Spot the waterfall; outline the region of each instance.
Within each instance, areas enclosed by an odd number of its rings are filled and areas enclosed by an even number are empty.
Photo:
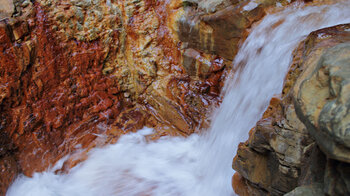
[[[343,23],[350,23],[350,2],[343,2],[332,5],[322,6],[314,6],[291,5],[280,12],[266,16],[251,32],[235,58],[234,65],[236,72],[229,77],[224,88],[225,97],[220,107],[214,112],[211,128],[201,134],[193,134],[187,138],[175,137],[165,137],[156,141],[146,141],[144,136],[152,133],[153,129],[145,128],[137,132],[122,136],[117,143],[91,151],[88,159],[72,169],[68,174],[55,175],[54,169],[41,173],[37,173],[31,178],[23,176],[18,177],[7,193],[8,196],[82,196],[109,195],[132,196],[140,195],[169,196],[177,195],[186,196],[225,196],[234,195],[231,186],[231,178],[234,172],[231,168],[231,164],[239,143],[246,140],[248,136],[248,132],[262,115],[273,95],[281,92],[284,78],[292,59],[292,51],[302,39],[314,30]]]

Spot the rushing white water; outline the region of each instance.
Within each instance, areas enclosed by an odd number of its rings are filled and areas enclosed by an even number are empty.
[[[150,133],[151,129],[146,128],[136,133],[123,136],[117,143],[101,149],[96,149],[91,152],[89,159],[72,169],[69,174],[61,175],[54,175],[53,170],[35,174],[33,178],[22,177],[18,178],[8,191],[7,196],[76,196],[115,195],[128,196],[141,195],[170,196],[174,195],[193,196],[228,196],[234,194],[231,187],[231,178],[233,174],[231,163],[237,148],[238,143],[247,139],[249,130],[261,116],[273,94],[281,92],[283,80],[292,58],[292,51],[304,37],[314,30],[333,25],[350,22],[350,2],[345,2],[335,5],[312,7],[304,7],[292,6],[277,14],[266,16],[260,24],[254,28],[237,55],[234,62],[238,74],[227,81],[225,88],[225,97],[221,106],[215,113],[213,118],[212,127],[202,135],[193,135],[187,138],[164,138],[154,142],[146,142],[144,136]],[[273,28],[273,24],[277,24],[282,23]]]

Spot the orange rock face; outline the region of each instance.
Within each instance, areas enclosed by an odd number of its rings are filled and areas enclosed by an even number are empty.
[[[234,189],[236,194],[242,196],[247,196],[249,195],[248,191],[248,187],[247,187],[245,179],[238,173],[235,173],[233,177],[232,178],[232,186]]]
[[[196,70],[194,75],[190,75],[183,66],[184,51],[171,23],[181,11],[183,5],[168,1],[154,1],[146,0],[131,5],[126,2],[115,2],[109,7],[105,5],[88,5],[100,12],[91,17],[91,13],[80,4],[69,4],[64,1],[52,1],[50,5],[45,1],[20,5],[15,9],[20,10],[16,17],[8,17],[0,21],[0,119],[0,159],[0,195],[4,195],[7,188],[20,172],[30,176],[35,172],[43,171],[67,154],[72,155],[59,172],[63,172],[86,158],[86,152],[94,147],[116,142],[121,135],[135,131],[145,126],[152,127],[157,131],[149,139],[155,139],[167,135],[185,136],[192,133],[199,127],[207,126],[206,121],[211,107],[220,103],[220,90],[223,85],[226,62],[219,56],[199,52],[188,65]],[[101,15],[101,22],[92,20],[97,18]],[[80,23],[83,27],[69,25]],[[83,153],[79,149],[86,149]]]
[[[43,171],[66,155],[72,155],[59,172],[64,172],[85,159],[88,149],[116,142],[121,135],[136,131],[145,126],[154,128],[155,132],[149,139],[157,139],[165,135],[186,136],[202,128],[208,127],[210,111],[221,102],[220,94],[226,74],[231,68],[231,61],[238,50],[239,42],[245,39],[252,24],[262,18],[268,5],[262,4],[250,11],[243,11],[243,7],[249,2],[225,1],[219,5],[215,13],[205,13],[194,4],[189,5],[179,0],[152,1],[154,0],[123,1],[37,0],[34,4],[28,1],[14,3],[8,0],[6,6],[13,6],[15,11],[3,14],[0,9],[0,93],[0,133],[4,135],[4,143],[0,138],[0,166],[7,169],[0,172],[1,185],[0,195],[4,194],[8,186],[19,172],[29,176],[36,172]]]
[[[16,21],[14,25],[8,23],[3,25],[3,29],[7,30],[6,34],[2,34],[2,47],[5,52],[1,54],[1,65],[2,81],[2,92],[1,113],[4,124],[2,130],[10,135],[18,149],[18,162],[24,173],[29,175],[34,171],[41,171],[62,156],[64,152],[68,153],[73,145],[82,144],[85,148],[97,137],[93,134],[98,132],[97,124],[113,119],[120,113],[122,102],[118,85],[115,77],[102,75],[103,52],[99,42],[85,43],[73,41],[62,43],[54,37],[54,33],[50,29],[50,24],[41,6],[37,5],[33,9],[34,18],[26,21]],[[77,138],[72,142],[67,138]],[[33,165],[36,165],[34,170]]]

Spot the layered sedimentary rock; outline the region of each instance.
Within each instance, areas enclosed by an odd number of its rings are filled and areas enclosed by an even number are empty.
[[[196,51],[185,60],[185,50],[175,33],[177,15],[182,14],[183,7],[180,1],[66,1],[15,1],[5,0],[7,13],[1,11],[0,30],[0,106],[0,156],[1,178],[0,195],[4,195],[7,188],[19,172],[30,176],[34,172],[43,171],[67,154],[73,155],[64,165],[63,171],[70,168],[85,158],[83,149],[88,149],[117,141],[120,135],[140,129],[144,126],[152,127],[157,131],[149,138],[156,139],[165,135],[187,135],[194,132],[198,127],[206,126],[207,117],[213,105],[217,105],[220,100],[219,96],[223,81],[226,60],[219,56]],[[184,68],[184,60],[188,68],[195,71],[190,73]]]
[[[287,193],[287,195],[349,195],[349,148],[348,144],[349,124],[348,114],[349,94],[348,82],[350,63],[350,53],[349,49],[350,39],[350,25],[341,25],[312,32],[299,46],[294,52],[294,61],[286,78],[282,94],[272,99],[269,107],[255,127],[251,130],[249,140],[240,144],[237,154],[233,162],[233,167],[237,172],[233,179],[233,186],[240,195],[281,195]]]
[[[226,73],[231,70],[231,62],[239,47],[248,34],[251,26],[265,15],[269,7],[277,2],[284,6],[288,1],[267,0],[254,2],[229,0],[207,1],[166,0],[162,1],[144,0],[129,1],[65,0],[40,0],[36,1],[22,0],[0,0],[0,47],[3,52],[0,55],[0,133],[0,165],[3,169],[1,175],[0,195],[4,194],[8,186],[19,172],[29,176],[46,169],[68,153],[71,157],[58,172],[63,172],[86,158],[85,152],[94,147],[116,142],[120,135],[137,130],[145,126],[155,128],[155,133],[149,138],[156,139],[165,135],[179,135],[186,136],[208,125],[211,108],[221,103],[220,93]]]
[[[185,7],[187,14],[186,19],[179,19],[180,40],[187,44],[189,47],[201,50],[202,51],[208,53],[216,54],[225,58],[225,59],[232,60],[237,52],[240,44],[248,34],[248,30],[253,23],[261,19],[266,13],[264,9],[267,5],[262,3],[258,4],[248,5],[249,1],[244,1],[240,2],[236,1],[224,1],[216,7],[212,7],[210,8],[216,12],[213,13],[209,12],[209,13],[204,10],[199,14],[196,8],[199,5],[194,2]],[[221,10],[219,6],[223,6]],[[220,9],[217,11],[214,9]]]
[[[86,158],[86,152],[94,147],[116,142],[121,135],[147,126],[155,129],[155,133],[149,137],[153,140],[165,135],[187,136],[200,128],[208,127],[211,108],[220,104],[220,93],[226,72],[230,70],[231,61],[237,50],[238,42],[246,37],[247,29],[265,13],[259,4],[253,6],[249,9],[243,9],[249,2],[219,1],[211,12],[204,11],[196,2],[182,1],[162,1],[142,0],[138,1],[52,0],[31,1],[27,0],[1,0],[0,15],[0,109],[0,156],[1,178],[0,195],[4,195],[8,186],[20,172],[28,176],[46,169],[66,155],[71,155],[58,172],[64,172]],[[193,18],[199,19],[194,32],[189,24]],[[232,21],[232,11],[238,15]],[[209,35],[202,34],[213,29]],[[218,47],[225,42],[225,48]],[[222,27],[216,23],[229,25]],[[207,45],[209,39],[214,41]],[[233,34],[231,29],[237,29]],[[227,45],[225,39],[230,39]],[[232,43],[234,47],[227,48]]]

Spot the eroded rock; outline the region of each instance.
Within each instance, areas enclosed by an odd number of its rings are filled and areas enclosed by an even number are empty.
[[[15,8],[14,5],[13,0],[1,0],[0,3],[0,20],[2,20],[2,19],[11,17],[11,16],[15,10],[13,9]]]
[[[317,143],[324,152],[331,158],[350,163],[350,122],[348,110],[348,104],[350,101],[349,87],[350,61],[350,43],[343,43],[328,49],[315,61],[309,64],[306,71],[298,78],[297,84],[294,88],[294,95],[298,112],[303,122],[307,125],[311,135],[315,138]]]
[[[348,179],[345,171],[343,178],[335,177],[340,175],[339,170],[346,171],[349,153],[347,149],[347,136],[346,128],[348,123],[346,110],[347,104],[347,77],[349,64],[349,25],[341,25],[312,32],[299,46],[293,53],[294,59],[286,78],[281,96],[272,99],[268,108],[263,117],[251,131],[248,141],[240,145],[237,154],[233,162],[233,168],[240,173],[246,182],[246,189],[258,188],[272,195],[281,195],[291,191],[289,195],[303,194],[314,195],[322,194],[337,195],[348,195],[347,183]],[[254,165],[269,165],[261,168]]]
[[[180,40],[188,44],[188,47],[200,50],[207,53],[216,54],[232,61],[238,50],[239,41],[245,39],[248,34],[248,28],[255,22],[261,19],[265,15],[264,4],[257,4],[252,10],[245,9],[246,1],[244,1],[240,3],[236,2],[224,3],[225,7],[216,11],[215,13],[200,13],[196,12],[194,6],[190,6],[185,9],[186,13],[177,21],[179,24],[178,34],[180,35]]]
[[[320,196],[324,195],[323,190],[323,185],[321,184],[315,184],[311,185],[298,187],[292,191],[287,194],[284,195],[287,196],[297,196],[301,195],[310,196]]]
[[[193,60],[194,64],[189,64],[185,69],[184,57],[185,50],[174,29],[178,29],[176,21],[183,13],[182,1],[72,1],[20,1],[14,2],[14,14],[0,21],[0,65],[0,116],[1,121],[0,132],[6,134],[14,147],[0,151],[0,166],[7,168],[6,172],[0,173],[2,181],[1,191],[4,193],[19,171],[28,176],[45,170],[65,155],[72,155],[57,172],[65,172],[85,159],[88,151],[93,148],[116,142],[121,135],[138,130],[145,126],[155,128],[155,133],[147,137],[154,140],[167,135],[178,136],[187,136],[202,127],[208,126],[208,117],[212,108],[220,103],[220,93],[229,61],[217,55],[200,52]],[[188,69],[195,67],[193,75]]]

